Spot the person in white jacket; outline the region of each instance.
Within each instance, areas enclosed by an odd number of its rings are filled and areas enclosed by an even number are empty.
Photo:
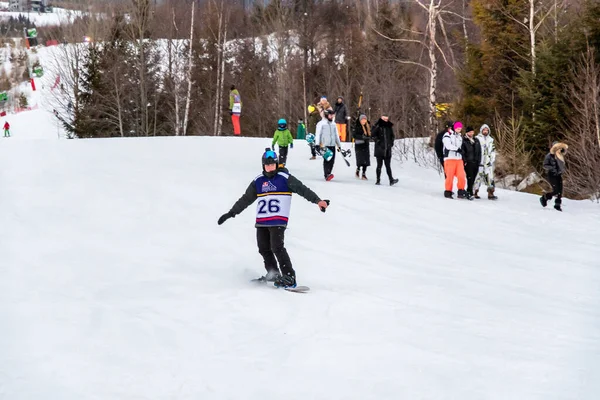
[[[458,198],[465,198],[470,200],[472,198],[465,189],[466,185],[466,176],[462,154],[462,141],[461,132],[463,125],[459,120],[453,124],[453,130],[445,133],[442,140],[443,144],[444,166],[445,176],[446,174],[444,196],[447,198],[453,198],[453,193],[454,177],[458,179],[457,188],[458,186]]]
[[[325,117],[322,121],[317,124],[317,132],[318,142],[317,142],[322,150],[326,148],[330,150],[333,154],[331,159],[327,160],[324,158],[323,166],[324,172],[324,176],[327,181],[330,181],[334,176],[332,172],[335,161],[335,154],[336,146],[338,151],[340,150],[341,144],[336,125],[333,119],[335,112],[331,109],[324,111]]]
[[[487,124],[483,124],[480,129],[479,134],[475,137],[481,143],[481,160],[477,177],[474,184],[474,197],[478,199],[481,197],[477,194],[482,183],[487,187],[488,199],[492,200],[496,200],[497,198],[494,193],[495,189],[494,176],[494,169],[496,156],[496,152],[493,139],[490,134],[490,128]]]

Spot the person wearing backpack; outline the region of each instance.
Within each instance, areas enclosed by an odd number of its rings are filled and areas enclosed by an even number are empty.
[[[439,132],[436,137],[434,145],[434,148],[442,170],[446,176],[445,172],[444,163],[444,151],[443,138],[445,133],[453,131],[452,130],[453,123],[450,121],[445,122],[445,129]]]

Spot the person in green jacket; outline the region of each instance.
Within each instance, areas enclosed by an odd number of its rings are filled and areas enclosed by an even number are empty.
[[[291,133],[287,127],[287,121],[284,119],[279,119],[278,123],[278,127],[274,134],[272,144],[273,149],[276,143],[279,147],[279,163],[280,167],[285,166],[287,158],[288,150],[288,146],[293,148],[293,137]]]
[[[296,139],[301,140],[305,140],[306,136],[306,128],[304,122],[302,118],[300,118],[298,122],[297,135]]]

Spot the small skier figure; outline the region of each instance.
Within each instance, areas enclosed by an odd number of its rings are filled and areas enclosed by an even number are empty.
[[[274,287],[287,288],[296,288],[296,275],[284,244],[284,233],[286,229],[290,212],[292,193],[296,193],[320,207],[324,213],[329,204],[329,200],[322,200],[299,180],[290,174],[286,168],[278,168],[278,158],[276,153],[268,148],[262,157],[263,172],[252,181],[244,194],[233,206],[230,211],[222,215],[218,221],[219,225],[241,213],[257,199],[256,218],[257,241],[258,249],[264,260],[264,264],[267,274],[257,280],[264,282],[274,282]]]
[[[4,129],[4,137],[10,137],[10,125],[6,120],[5,123],[3,127]]]

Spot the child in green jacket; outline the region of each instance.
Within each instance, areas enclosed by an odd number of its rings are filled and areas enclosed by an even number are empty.
[[[279,147],[279,160],[280,166],[285,166],[287,158],[288,150],[288,146],[293,148],[293,137],[291,133],[287,127],[287,121],[284,119],[280,119],[278,122],[278,129],[275,131],[271,147],[274,148],[276,143]]]

